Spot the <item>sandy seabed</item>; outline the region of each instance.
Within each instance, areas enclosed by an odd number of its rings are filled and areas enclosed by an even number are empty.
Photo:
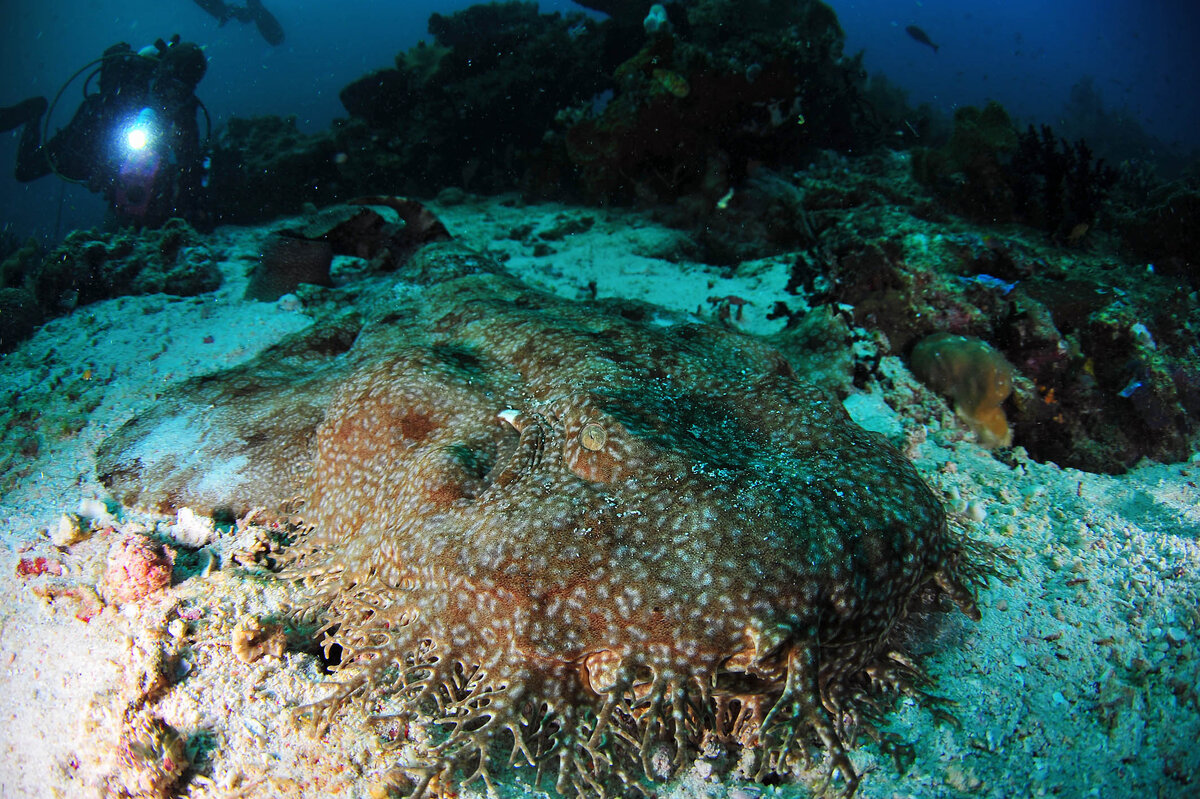
[[[316,738],[291,710],[328,693],[314,647],[292,643],[280,657],[245,658],[231,646],[234,629],[250,617],[273,619],[289,610],[289,588],[241,557],[264,544],[251,525],[225,530],[114,505],[95,475],[95,451],[105,437],[179,381],[242,363],[310,321],[300,306],[242,301],[247,271],[268,228],[222,228],[207,238],[226,278],[220,291],[194,298],[125,297],[90,305],[49,323],[0,363],[0,391],[9,429],[0,458],[0,524],[6,577],[0,598],[0,797],[120,796],[142,786],[149,797],[172,780],[122,760],[146,718],[159,718],[183,737],[179,744],[192,763],[171,793],[192,797],[379,796],[388,763],[362,711],[346,711],[325,735]],[[1200,458],[1173,465],[1146,463],[1119,477],[1099,475],[1033,462],[1018,448],[1005,463],[981,446],[948,408],[913,379],[899,358],[885,354],[881,367],[891,379],[887,392],[853,394],[844,402],[858,423],[881,432],[909,454],[961,527],[974,537],[1005,548],[1015,561],[1007,581],[996,581],[980,596],[981,624],[950,613],[908,643],[951,706],[952,722],[923,703],[902,700],[889,730],[914,748],[904,773],[872,744],[851,754],[864,777],[859,797],[1185,797],[1200,789]],[[474,246],[500,254],[509,269],[532,285],[572,298],[627,297],[716,320],[710,297],[738,296],[749,301],[736,326],[753,333],[776,333],[783,322],[766,318],[776,301],[803,302],[786,293],[787,259],[766,259],[739,267],[732,275],[680,260],[678,235],[632,213],[512,204],[494,199],[435,209],[452,232]],[[169,588],[136,602],[112,603],[103,582],[108,551],[128,531],[153,532],[176,541],[175,579]],[[664,797],[808,796],[804,784],[759,786],[700,760],[658,791]],[[540,252],[505,233],[521,224],[548,230],[586,216],[595,220]],[[538,794],[503,770],[497,790],[505,796]],[[80,540],[64,542],[63,514],[83,514]],[[173,742],[151,734],[155,757],[170,759]],[[37,422],[23,420],[21,408],[37,407]],[[478,783],[458,793],[483,795]]]

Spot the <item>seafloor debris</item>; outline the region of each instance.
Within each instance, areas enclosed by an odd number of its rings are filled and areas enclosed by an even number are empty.
[[[60,547],[67,547],[83,539],[87,535],[81,515],[70,513],[63,513],[50,533],[52,543]]]
[[[231,649],[235,657],[242,663],[254,663],[266,655],[276,658],[281,658],[287,647],[287,637],[283,626],[277,623],[263,621],[256,616],[248,615],[239,620],[233,631],[231,641]]]
[[[175,557],[175,551],[143,535],[131,532],[114,543],[110,549],[104,580],[105,593],[120,602],[133,602],[146,597],[170,585]]]
[[[110,781],[111,795],[125,799],[158,799],[172,795],[174,786],[190,762],[183,737],[160,718],[148,713],[140,713],[124,725],[116,751],[116,769]]]
[[[197,548],[208,546],[218,540],[219,533],[212,519],[196,514],[191,508],[183,507],[178,510],[175,523],[168,526],[167,533],[172,541],[186,547]]]

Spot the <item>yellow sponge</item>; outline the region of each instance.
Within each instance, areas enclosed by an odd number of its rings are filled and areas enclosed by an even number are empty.
[[[974,429],[983,445],[990,447],[1011,445],[1012,433],[1001,405],[1011,395],[1014,370],[1001,353],[980,338],[944,333],[933,334],[920,341],[912,351],[911,366],[914,374],[933,390],[954,400],[956,412]]]

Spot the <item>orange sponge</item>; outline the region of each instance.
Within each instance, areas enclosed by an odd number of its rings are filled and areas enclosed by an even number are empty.
[[[937,332],[920,341],[913,350],[911,361],[913,373],[930,388],[953,399],[957,413],[975,430],[982,444],[989,447],[1011,445],[1012,433],[1001,405],[1012,392],[1014,370],[1001,353],[979,338]]]

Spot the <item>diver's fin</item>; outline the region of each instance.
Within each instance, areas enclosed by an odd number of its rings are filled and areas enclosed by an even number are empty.
[[[282,27],[278,21],[262,4],[261,0],[247,0],[247,9],[251,12],[255,24],[263,38],[272,46],[277,46],[284,41],[285,35]]]
[[[221,26],[228,20],[229,14],[229,9],[222,0],[194,0],[194,2],[206,12],[218,20]]]
[[[37,120],[45,113],[48,104],[46,98],[41,96],[29,98],[12,106],[0,108],[0,132],[10,131],[20,126]]]

